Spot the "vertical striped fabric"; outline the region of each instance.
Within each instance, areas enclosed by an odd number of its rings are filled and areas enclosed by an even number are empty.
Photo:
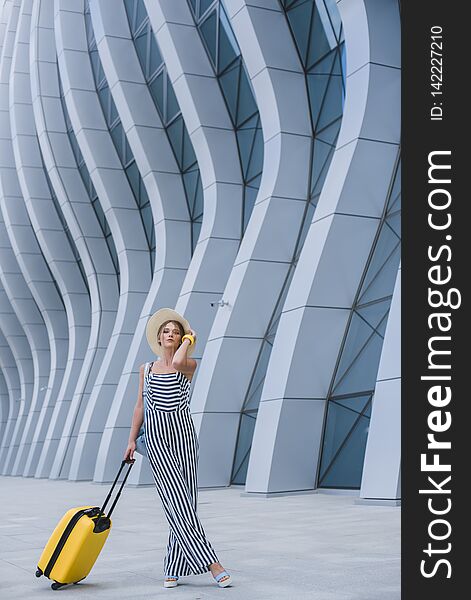
[[[209,571],[209,564],[219,561],[210,543],[207,539],[197,513],[197,477],[198,441],[189,406],[190,381],[181,373],[156,374],[149,371],[146,382],[147,387],[146,408],[146,443],[148,455],[155,482],[170,528],[167,551],[164,561],[164,576],[180,576],[203,573]]]

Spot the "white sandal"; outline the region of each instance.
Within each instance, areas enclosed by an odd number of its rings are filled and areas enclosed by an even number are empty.
[[[164,581],[164,582],[163,586],[166,588],[170,588],[175,587],[178,585],[178,581],[179,577],[177,576],[167,576]]]
[[[231,584],[232,582],[231,576],[224,570],[221,572],[213,577],[217,583],[219,587],[223,588]],[[225,576],[228,578],[223,581],[220,580]]]

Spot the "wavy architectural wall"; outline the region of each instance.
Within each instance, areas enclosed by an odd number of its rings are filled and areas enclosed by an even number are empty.
[[[5,0],[0,14],[0,460],[4,474],[110,482],[126,445],[137,391],[139,366],[151,356],[144,336],[147,318],[165,305],[184,313],[198,334],[191,406],[200,444],[200,486],[245,485],[246,492],[265,495],[320,487],[357,489],[367,501],[399,499],[399,337],[400,162],[399,133],[400,63],[399,9],[397,0],[181,0],[121,0]],[[146,461],[139,458],[130,480],[135,486],[153,481]]]

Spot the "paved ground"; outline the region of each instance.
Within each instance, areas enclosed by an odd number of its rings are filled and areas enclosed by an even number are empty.
[[[66,509],[86,504],[100,504],[107,491],[107,487],[87,482],[76,483],[0,476],[0,501],[2,509],[0,524],[0,597],[4,600],[34,600],[62,594],[77,600],[150,600],[161,598],[204,600],[223,597],[229,600],[394,600],[400,599],[400,507],[357,505],[351,496],[313,494],[271,498],[240,497],[241,487],[201,491],[199,497],[199,513],[207,534],[223,565],[231,574],[234,581],[231,587],[220,590],[208,574],[183,578],[178,588],[166,589],[162,587],[162,565],[168,530],[155,488],[126,488],[113,516],[113,528],[103,551],[88,578],[79,584],[53,592],[48,579],[34,577],[37,561],[51,532]]]

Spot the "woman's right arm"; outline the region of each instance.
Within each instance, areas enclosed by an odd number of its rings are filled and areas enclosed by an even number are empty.
[[[125,452],[124,459],[133,459],[136,446],[135,441],[144,419],[143,391],[144,377],[144,365],[140,366],[138,395],[133,414],[131,427],[129,436],[128,445]]]

